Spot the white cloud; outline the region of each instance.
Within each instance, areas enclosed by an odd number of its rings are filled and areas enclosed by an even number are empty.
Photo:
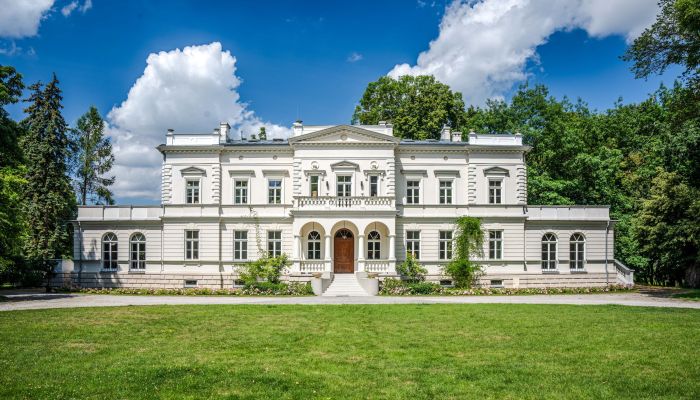
[[[80,8],[81,13],[85,13],[87,11],[92,8],[92,0],[86,0]]]
[[[353,52],[348,56],[347,61],[351,63],[357,62],[363,59],[363,55],[357,52]]]
[[[0,37],[11,38],[18,38],[36,36],[40,23],[42,19],[46,18],[55,0],[0,0]]]
[[[397,65],[387,74],[391,76],[430,74],[463,94],[466,103],[480,105],[490,98],[499,97],[515,84],[527,78],[526,66],[528,61],[537,61],[537,47],[547,42],[549,36],[558,31],[582,28],[592,37],[602,37],[610,35],[623,35],[629,43],[654,21],[658,10],[657,0],[485,0],[480,2],[456,0],[447,8],[440,24],[439,36],[429,43],[429,49],[419,54],[416,65],[403,64]]]
[[[154,148],[164,142],[166,130],[171,127],[176,132],[209,133],[222,121],[227,121],[232,127],[233,136],[240,136],[241,130],[248,136],[252,133],[257,134],[261,126],[265,126],[268,138],[287,137],[291,133],[288,128],[264,122],[241,102],[237,89],[241,81],[236,75],[236,58],[227,51],[223,51],[220,43],[216,42],[207,45],[191,46],[166,52],[153,53],[148,56],[146,69],[130,89],[126,100],[109,112],[107,119],[109,123],[108,133],[113,139],[116,182],[114,188],[116,196],[120,198],[147,198],[155,200],[159,198],[161,156]]]
[[[61,9],[61,13],[65,16],[63,17],[67,17],[78,7],[78,3],[77,0],[73,1],[66,5]]]

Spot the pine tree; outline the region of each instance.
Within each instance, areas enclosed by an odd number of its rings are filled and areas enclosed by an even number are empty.
[[[44,273],[48,289],[54,265],[53,261],[66,254],[69,242],[65,222],[71,218],[75,204],[75,199],[68,174],[69,141],[67,125],[61,113],[62,96],[55,73],[52,80],[45,88],[40,82],[30,86],[31,93],[27,101],[31,104],[25,110],[27,117],[22,123],[26,131],[21,143],[26,162],[26,184],[23,191],[24,211],[27,227],[27,237],[24,244],[24,254],[37,270]]]
[[[76,175],[75,184],[81,205],[87,205],[88,201],[98,204],[114,204],[112,192],[108,189],[115,181],[114,176],[108,177],[103,176],[111,170],[114,160],[111,142],[104,134],[104,122],[97,109],[93,105],[87,112],[78,119],[76,129],[72,130],[73,138],[72,142],[76,150],[74,157],[76,166],[75,175]]]

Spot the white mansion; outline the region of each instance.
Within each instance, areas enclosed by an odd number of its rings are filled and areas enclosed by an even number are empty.
[[[57,270],[60,283],[92,287],[192,287],[229,288],[237,283],[237,267],[264,254],[287,254],[292,263],[284,279],[305,281],[320,272],[326,279],[364,277],[368,271],[378,273],[379,279],[396,275],[395,267],[410,251],[429,271],[427,279],[449,285],[449,277],[443,276],[441,267],[451,259],[456,218],[467,215],[481,218],[484,231],[483,285],[511,287],[590,286],[632,282],[631,272],[613,259],[613,225],[607,206],[528,206],[525,155],[528,150],[520,135],[468,135],[468,142],[462,140],[462,134],[444,127],[440,140],[402,140],[393,136],[391,124],[368,125],[305,126],[296,122],[289,140],[230,140],[228,124],[223,124],[211,134],[181,134],[168,130],[165,143],[157,148],[163,154],[161,206],[81,206],[74,227],[74,258]]]

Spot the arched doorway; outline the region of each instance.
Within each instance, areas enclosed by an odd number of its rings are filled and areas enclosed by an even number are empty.
[[[354,273],[354,238],[353,233],[349,230],[344,228],[337,231],[334,238],[334,273]]]

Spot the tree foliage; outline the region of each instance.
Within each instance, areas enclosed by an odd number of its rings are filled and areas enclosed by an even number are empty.
[[[406,259],[400,264],[396,266],[397,273],[400,275],[406,280],[410,282],[418,282],[424,280],[424,275],[428,272],[413,255],[412,253],[408,252],[406,255]]]
[[[385,76],[374,82],[369,83],[353,114],[352,123],[371,124],[376,124],[380,121],[385,121],[393,123],[395,136],[410,139],[439,139],[441,129],[445,124],[456,130],[462,129],[465,121],[464,106],[461,93],[452,91],[447,85],[439,82],[432,76],[403,76],[397,79]]]
[[[452,278],[456,288],[466,288],[474,285],[481,271],[481,266],[471,260],[475,257],[483,257],[483,233],[480,219],[472,217],[464,216],[456,219],[456,234],[454,242],[454,258],[444,268],[444,273]]]
[[[239,273],[240,277],[247,286],[255,285],[260,281],[268,282],[275,284],[280,282],[280,277],[285,268],[287,268],[290,264],[287,255],[283,254],[275,257],[271,257],[265,254],[257,260],[251,262],[240,267]]]
[[[89,201],[95,204],[114,204],[113,195],[109,188],[114,182],[114,176],[105,177],[110,171],[114,162],[114,156],[112,152],[112,146],[109,138],[104,136],[104,122],[97,109],[93,106],[77,120],[76,128],[71,130],[72,136],[72,144],[75,149],[74,155],[75,169],[75,184],[79,197],[80,205],[87,205]]]

